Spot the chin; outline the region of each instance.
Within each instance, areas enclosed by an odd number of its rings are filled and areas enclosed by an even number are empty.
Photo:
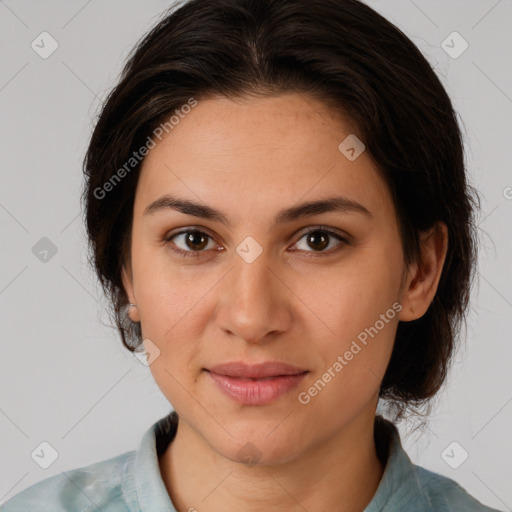
[[[265,422],[264,425],[252,421],[244,428],[239,422],[239,429],[230,425],[225,428],[233,437],[224,434],[221,440],[212,440],[212,446],[222,456],[232,461],[241,463],[249,467],[261,465],[274,465],[287,463],[296,458],[303,449],[301,445],[304,441],[304,436],[298,435],[298,432],[292,433],[285,428],[280,429],[279,422]]]

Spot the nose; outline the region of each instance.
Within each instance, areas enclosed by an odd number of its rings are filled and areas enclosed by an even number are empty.
[[[216,320],[219,327],[229,335],[250,344],[260,344],[276,338],[279,334],[287,331],[290,327],[292,320],[292,302],[289,295],[293,295],[283,275],[279,275],[278,265],[271,263],[264,250],[254,261],[248,262],[237,254],[234,255],[232,269],[217,289],[218,299]]]

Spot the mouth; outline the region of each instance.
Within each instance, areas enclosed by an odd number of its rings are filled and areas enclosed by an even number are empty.
[[[242,405],[265,405],[271,403],[297,386],[309,371],[289,364],[277,362],[269,362],[256,365],[250,365],[240,362],[234,362],[203,369],[213,381],[221,392],[235,402]]]
[[[256,364],[249,364],[239,361],[220,364],[209,368],[205,368],[206,371],[219,375],[243,379],[262,380],[282,376],[298,375],[309,371],[306,369],[282,362],[272,361]]]

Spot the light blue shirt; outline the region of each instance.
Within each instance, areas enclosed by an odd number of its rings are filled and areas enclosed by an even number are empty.
[[[116,457],[50,477],[29,487],[12,498],[0,507],[1,512],[177,512],[168,494],[159,469],[158,458],[175,436],[178,417],[173,410],[169,415],[156,422],[145,433],[137,451],[127,452]],[[413,464],[403,449],[397,428],[390,422],[377,417],[376,432],[379,436],[378,446],[388,447],[388,455],[382,455],[386,461],[384,473],[376,492],[364,512],[499,512],[481,504],[453,480]]]

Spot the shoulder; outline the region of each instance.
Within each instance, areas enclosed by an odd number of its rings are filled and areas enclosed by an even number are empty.
[[[486,506],[470,495],[462,486],[452,479],[413,463],[403,447],[398,429],[393,423],[380,416],[376,416],[375,437],[378,456],[385,465],[383,477],[375,495],[365,512],[408,512],[412,509],[416,512],[501,512]]]
[[[127,452],[112,458],[82,467],[62,472],[39,482],[27,488],[0,506],[0,512],[81,512],[97,510],[104,512],[132,512],[126,502],[126,490],[123,483],[125,475],[130,472],[136,452]]]
[[[443,511],[450,512],[500,512],[495,509],[489,508],[470,495],[460,484],[449,478],[421,467],[413,464],[414,471],[414,475],[423,494],[425,499],[429,504],[432,510],[439,512]]]

